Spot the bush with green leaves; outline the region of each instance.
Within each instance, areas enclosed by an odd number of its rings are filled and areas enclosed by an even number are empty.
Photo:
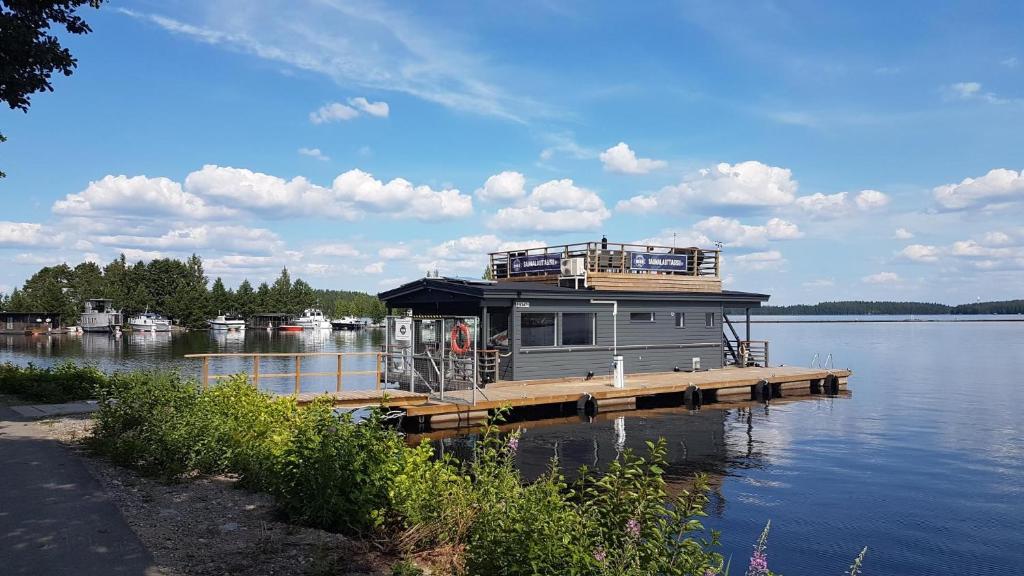
[[[10,394],[26,400],[47,403],[57,403],[96,398],[97,387],[106,382],[107,376],[96,368],[88,365],[79,366],[71,362],[62,362],[52,367],[40,368],[30,363],[26,366],[20,366],[10,363],[0,364],[0,394]]]

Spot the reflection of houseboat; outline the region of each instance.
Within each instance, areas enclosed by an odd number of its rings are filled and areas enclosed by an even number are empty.
[[[133,331],[148,332],[169,332],[171,329],[170,321],[158,314],[146,312],[129,318],[129,325]]]
[[[109,299],[90,299],[85,301],[85,308],[80,320],[80,325],[83,331],[88,332],[113,332],[119,330],[123,320],[120,312],[113,308],[113,301]]]
[[[0,316],[0,334],[43,334],[62,330],[59,314],[38,312],[2,312]]]
[[[366,326],[363,319],[351,316],[345,316],[339,319],[333,320],[330,323],[333,330],[345,331],[352,330],[360,330]]]
[[[313,308],[305,309],[302,315],[294,321],[294,325],[300,326],[304,329],[318,330],[323,329],[332,329],[331,320],[325,316],[323,312],[319,309]]]
[[[245,321],[240,318],[229,317],[224,315],[218,315],[216,318],[208,321],[211,328],[216,331],[241,331],[245,329]]]

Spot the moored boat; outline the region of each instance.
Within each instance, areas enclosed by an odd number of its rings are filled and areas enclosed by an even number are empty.
[[[330,323],[333,330],[342,331],[359,330],[365,327],[365,324],[362,319],[351,316],[345,316],[336,320],[332,320]]]
[[[293,324],[283,324],[278,326],[278,331],[285,332],[301,332],[305,329],[301,326]]]
[[[102,332],[111,333],[119,330],[122,323],[122,317],[120,312],[113,308],[113,300],[109,299],[90,299],[85,302],[84,310],[80,319],[80,325],[83,331],[88,332]]]
[[[218,315],[216,318],[208,321],[211,329],[218,331],[228,330],[233,331],[243,331],[245,328],[245,321],[240,318],[229,317],[224,315]]]
[[[156,313],[151,313],[147,312],[134,316],[129,319],[129,325],[133,331],[150,332],[169,332],[172,328],[169,320]]]
[[[316,330],[323,329],[331,329],[332,325],[331,320],[325,316],[321,310],[316,308],[305,309],[302,315],[294,321],[294,325],[300,326],[304,329]]]

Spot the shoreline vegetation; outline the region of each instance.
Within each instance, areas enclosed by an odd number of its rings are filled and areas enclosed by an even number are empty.
[[[863,316],[880,315],[982,315],[986,314],[1007,315],[1024,314],[1024,300],[1008,300],[971,303],[952,306],[938,303],[885,301],[831,301],[808,305],[765,306],[751,309],[751,316],[789,315],[798,316],[833,315]]]
[[[221,314],[237,315],[247,318],[260,313],[276,313],[299,314],[307,308],[318,307],[329,315],[367,317],[379,321],[387,312],[376,296],[354,291],[315,289],[300,278],[292,279],[286,267],[272,283],[262,282],[256,287],[245,278],[236,289],[227,288],[219,276],[210,284],[200,257],[194,254],[186,260],[163,258],[131,264],[123,254],[103,267],[93,262],[85,262],[72,267],[66,264],[44,267],[8,295],[0,294],[0,312],[40,312],[60,314],[65,325],[77,325],[85,300],[92,298],[110,298],[126,319],[133,315],[147,311],[161,314],[172,319],[180,326],[193,329],[206,327],[209,319]]]
[[[428,441],[410,447],[381,409],[373,409],[364,420],[335,410],[327,399],[300,408],[293,398],[258,391],[240,374],[206,390],[176,372],[137,372],[99,374],[89,385],[100,405],[84,443],[95,455],[173,486],[227,476],[241,488],[268,496],[281,517],[294,524],[324,529],[371,544],[400,559],[391,569],[394,575],[436,574],[473,575],[575,574],[584,575],[729,575],[730,565],[719,551],[718,533],[706,530],[701,522],[707,502],[707,478],[697,475],[692,490],[669,496],[663,476],[666,466],[664,440],[649,443],[646,457],[628,451],[601,472],[582,468],[577,480],[567,481],[554,459],[546,475],[526,483],[515,466],[520,433],[500,431],[501,412],[481,430],[472,457],[461,462],[435,453]],[[0,373],[0,389],[8,389],[8,382],[67,382],[73,364],[46,370],[5,365]],[[745,574],[770,575],[765,548],[766,529]]]

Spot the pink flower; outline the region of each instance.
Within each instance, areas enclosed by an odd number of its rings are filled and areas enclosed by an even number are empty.
[[[755,551],[752,555],[747,573],[748,576],[765,576],[769,574],[767,559],[765,554],[760,551]]]
[[[519,437],[514,435],[509,438],[508,443],[509,450],[512,454],[516,454],[518,449],[519,443]]]
[[[639,537],[641,528],[640,523],[634,518],[630,518],[626,525],[626,530],[629,535],[634,538]]]
[[[599,547],[594,550],[593,555],[594,559],[598,562],[603,563],[606,559],[606,554],[603,548]]]

